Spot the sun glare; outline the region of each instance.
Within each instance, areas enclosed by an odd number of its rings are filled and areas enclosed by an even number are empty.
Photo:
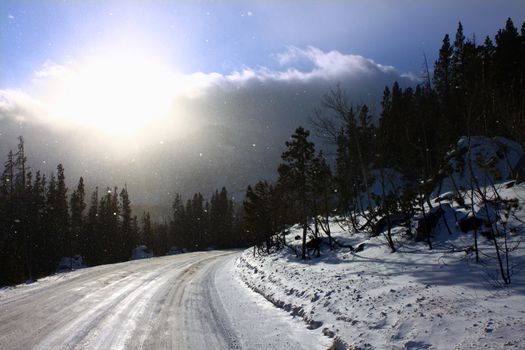
[[[114,136],[125,137],[134,136],[147,126],[167,116],[173,107],[173,93],[176,81],[169,70],[159,60],[130,53],[125,55],[116,55],[93,58],[67,69],[48,92],[51,109],[50,113],[64,123],[76,124],[85,127],[90,127]]]

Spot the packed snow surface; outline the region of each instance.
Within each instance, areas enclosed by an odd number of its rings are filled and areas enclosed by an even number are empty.
[[[493,243],[486,237],[479,234],[480,263],[476,263],[472,250],[473,232],[462,233],[456,225],[456,220],[467,216],[473,210],[480,216],[487,212],[479,201],[466,201],[468,210],[454,202],[442,200],[444,219],[440,219],[432,234],[433,249],[429,250],[426,242],[415,242],[413,238],[405,235],[405,228],[394,228],[394,236],[397,252],[392,253],[383,235],[371,237],[369,232],[352,233],[342,218],[332,218],[331,225],[332,233],[339,242],[355,246],[364,242],[364,251],[354,252],[347,248],[340,248],[330,251],[328,245],[322,244],[322,257],[302,260],[286,248],[268,255],[254,254],[254,249],[248,249],[236,261],[237,272],[248,286],[325,336],[332,337],[341,348],[364,349],[525,349],[525,243],[521,245],[524,235],[525,210],[523,204],[525,197],[525,184],[515,185],[501,184],[496,187],[502,199],[518,199],[520,204],[506,221],[510,251],[511,285],[502,286]],[[295,226],[287,236],[290,243],[300,249],[300,241],[293,241],[294,236],[301,234],[301,229]],[[445,219],[452,233],[446,229]]]
[[[248,289],[234,274],[233,263],[239,252],[209,251],[146,259],[89,268],[54,275],[31,284],[0,289],[0,349],[326,349],[332,342],[317,332],[306,329],[303,322],[294,321],[284,312],[275,308],[259,295]]]

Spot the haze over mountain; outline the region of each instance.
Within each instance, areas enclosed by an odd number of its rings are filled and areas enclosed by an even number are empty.
[[[3,90],[0,111],[3,121],[2,150],[16,147],[16,135],[24,135],[33,167],[50,173],[60,161],[66,167],[68,177],[76,180],[81,175],[90,174],[89,181],[104,186],[127,183],[136,200],[154,204],[170,202],[173,191],[190,194],[196,191],[210,192],[218,187],[226,186],[234,192],[243,192],[248,184],[259,179],[272,177],[285,141],[298,124],[308,125],[314,110],[320,106],[322,96],[339,84],[359,102],[371,102],[373,106],[380,98],[383,87],[396,80],[408,83],[410,79],[403,76],[394,67],[384,66],[360,56],[343,54],[337,51],[325,52],[313,47],[303,49],[291,48],[279,57],[283,64],[283,70],[247,69],[227,75],[210,74],[204,77],[189,76],[183,79],[207,80],[207,86],[200,88],[196,95],[174,95],[173,102],[174,108],[183,105],[182,112],[175,111],[159,121],[146,125],[139,135],[114,135],[75,125],[61,125],[41,119],[40,115],[48,114],[47,106],[41,106],[42,101],[18,91]],[[46,79],[39,84],[52,84],[57,77],[49,74],[60,75],[65,67],[47,67]],[[295,62],[312,66],[302,71],[292,66]],[[188,116],[190,125],[182,125],[176,120]],[[121,120],[126,123],[125,115]]]
[[[427,7],[412,18],[414,26],[407,26],[405,16],[399,13],[399,7],[378,3],[365,9],[358,4],[334,1],[324,6],[309,1],[298,11],[289,3],[271,7],[261,2],[237,3],[221,6],[206,1],[197,5],[157,3],[143,7],[131,2],[110,2],[102,6],[7,1],[0,5],[1,51],[6,53],[0,72],[0,155],[16,147],[17,136],[24,135],[31,168],[50,174],[58,163],[63,163],[70,188],[83,175],[89,187],[128,186],[134,204],[170,204],[174,192],[189,194],[200,191],[207,195],[217,187],[227,186],[231,193],[241,196],[250,182],[273,177],[286,140],[299,124],[311,129],[309,119],[325,94],[339,83],[355,103],[365,102],[377,112],[383,88],[397,80],[404,87],[419,80],[424,64],[423,53],[428,51],[431,67],[443,32],[454,31],[458,20],[432,14],[447,12],[453,2],[440,2]],[[496,2],[487,2],[473,8],[466,2],[456,6],[454,14],[466,27],[480,35],[490,34],[510,13],[525,13],[522,2],[512,0],[503,11]],[[423,33],[413,29],[430,21],[436,25]],[[387,38],[403,38],[394,45]],[[406,6],[406,16],[412,13],[411,6]],[[47,20],[45,14],[53,15],[54,21]],[[312,27],[314,18],[319,25]]]

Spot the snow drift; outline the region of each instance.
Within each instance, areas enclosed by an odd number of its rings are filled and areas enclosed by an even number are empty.
[[[409,234],[406,227],[396,226],[392,230],[397,252],[392,254],[383,236],[366,232],[353,232],[345,217],[333,217],[330,221],[332,236],[344,246],[355,246],[364,243],[364,249],[358,252],[346,247],[329,250],[326,237],[322,239],[322,254],[319,259],[310,254],[310,259],[300,260],[292,250],[284,249],[268,255],[254,255],[254,249],[247,249],[236,262],[237,273],[248,286],[294,317],[301,317],[313,332],[319,332],[334,339],[334,348],[369,349],[464,349],[497,348],[520,349],[525,342],[525,249],[522,243],[525,236],[525,183],[517,184],[514,180],[522,169],[523,149],[517,143],[501,138],[472,137],[460,139],[456,149],[448,153],[440,184],[432,195],[430,203],[434,209],[425,204],[427,213],[440,211],[430,232],[433,250],[424,242],[416,242],[413,234],[421,215],[413,217]],[[505,286],[501,278],[501,269],[506,269],[511,283]],[[297,225],[290,229],[290,238],[301,233]],[[467,225],[467,218],[475,218],[476,225]],[[502,254],[503,267],[498,264],[497,254]],[[290,239],[289,243],[299,248],[301,243]],[[478,247],[479,262],[476,262],[475,243]]]

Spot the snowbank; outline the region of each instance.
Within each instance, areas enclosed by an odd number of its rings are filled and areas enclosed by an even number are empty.
[[[153,252],[146,246],[145,245],[141,245],[141,246],[136,247],[132,252],[131,260],[134,260],[145,259],[153,257]]]
[[[447,165],[441,172],[445,176],[440,187],[438,186],[434,192],[434,196],[447,192],[453,192],[469,190],[477,185],[481,187],[489,186],[493,184],[516,179],[519,174],[523,172],[523,168],[522,159],[524,155],[523,149],[519,144],[502,137],[497,137],[491,138],[479,136],[461,137],[457,144],[456,148],[447,154]]]
[[[76,255],[72,257],[62,257],[59,263],[57,268],[57,272],[62,272],[80,269],[82,268],[86,268],[88,266],[84,263],[84,259],[81,255]]]
[[[424,242],[415,243],[413,238],[404,235],[405,228],[398,227],[393,230],[397,253],[391,253],[383,236],[371,237],[367,232],[350,234],[333,221],[331,227],[337,240],[355,246],[364,242],[364,250],[356,254],[346,247],[331,251],[324,244],[321,258],[312,258],[304,261],[297,259],[292,252],[284,250],[265,256],[253,256],[253,249],[247,249],[236,262],[237,273],[249,287],[292,315],[303,319],[308,327],[335,340],[334,344],[342,348],[373,349],[466,349],[492,348],[522,349],[525,342],[525,277],[522,271],[525,267],[525,247],[520,244],[525,234],[521,221],[525,221],[525,211],[522,205],[525,198],[525,184],[511,186],[497,186],[501,199],[517,199],[520,204],[504,222],[509,233],[507,243],[514,248],[510,256],[512,283],[506,287],[501,287],[493,242],[489,236],[479,235],[480,264],[476,263],[473,249],[473,232],[462,233],[455,222],[468,214],[465,208],[451,202],[444,206],[445,216],[438,223],[432,234],[433,250],[429,250]],[[476,213],[487,212],[480,201],[469,202],[467,197],[466,205],[473,205]],[[444,219],[452,231],[449,235]],[[500,219],[504,218],[504,212],[499,212]],[[291,232],[292,237],[300,232]]]
[[[184,249],[174,246],[169,249],[169,251],[165,254],[168,255],[176,255],[184,253],[185,251]]]

